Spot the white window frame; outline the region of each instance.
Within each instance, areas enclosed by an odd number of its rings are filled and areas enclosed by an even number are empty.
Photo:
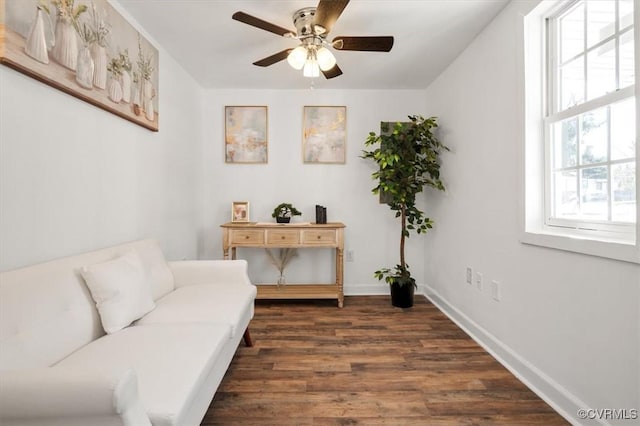
[[[554,10],[549,18],[546,32],[548,36],[547,73],[548,103],[546,107],[547,114],[544,120],[545,130],[545,176],[550,177],[553,171],[552,160],[552,141],[551,128],[553,124],[575,117],[624,100],[628,100],[634,96],[634,86],[628,86],[591,100],[585,101],[578,105],[561,110],[559,97],[560,89],[557,70],[560,45],[557,30],[559,16],[575,7],[579,0],[565,2],[558,10]],[[551,179],[547,178],[545,188],[545,226],[572,229],[579,233],[586,231],[595,231],[595,235],[599,235],[606,238],[634,241],[636,223],[625,223],[608,221],[595,221],[575,219],[564,219],[553,216],[552,183]],[[579,54],[583,56],[584,65],[583,69],[585,97],[587,93],[587,59],[588,53],[612,41],[616,41],[616,53],[618,48],[620,35],[631,30],[632,25],[620,28],[618,9],[614,11],[616,16],[614,33],[610,36],[587,48],[586,31],[585,27],[584,51]],[[610,167],[619,162],[609,158],[606,162],[584,165],[577,164],[573,169],[579,174],[580,169],[601,166]],[[608,209],[611,214],[611,179],[609,174],[608,185]],[[616,80],[619,75],[619,62],[616,54]]]
[[[521,243],[541,246],[631,262],[640,263],[639,228],[640,207],[636,209],[636,224],[627,224],[620,227],[615,224],[608,225],[595,230],[585,222],[585,226],[577,226],[573,223],[548,224],[550,204],[549,191],[550,164],[547,160],[550,156],[547,139],[550,126],[547,117],[549,94],[546,89],[550,74],[546,66],[547,48],[546,39],[547,19],[569,6],[567,1],[541,1],[529,14],[525,15],[519,32],[521,52],[519,65],[523,88],[522,97],[525,137],[522,155],[523,160],[522,183],[523,201],[521,205],[522,229]],[[634,0],[634,36],[636,85],[584,103],[556,114],[560,120],[580,114],[604,102],[618,101],[633,94],[636,102],[636,139],[638,134],[640,110],[639,75],[639,44],[640,1]],[[636,143],[636,200],[640,200],[640,181],[638,177],[640,144]]]

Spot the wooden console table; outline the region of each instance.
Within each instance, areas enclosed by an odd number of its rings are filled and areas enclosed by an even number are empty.
[[[334,284],[287,284],[283,286],[271,285],[258,285],[257,299],[337,299],[338,307],[342,308],[344,300],[343,286],[344,250],[344,224],[338,222],[323,224],[287,224],[265,223],[237,223],[232,222],[221,225],[223,232],[223,249],[224,259],[236,259],[236,247],[268,248],[336,248],[335,261],[336,278]]]

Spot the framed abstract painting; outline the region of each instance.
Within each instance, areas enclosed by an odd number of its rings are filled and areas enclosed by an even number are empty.
[[[268,139],[267,106],[225,106],[225,162],[235,164],[241,163],[266,164],[268,160]]]
[[[303,162],[309,164],[319,163],[332,164],[344,164],[346,156],[346,106],[304,106],[303,123]]]

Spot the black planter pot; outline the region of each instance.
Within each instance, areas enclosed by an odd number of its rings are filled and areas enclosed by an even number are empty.
[[[278,223],[290,223],[291,218],[289,217],[276,217],[277,224]]]
[[[415,285],[412,283],[405,283],[403,286],[395,282],[390,285],[391,299],[392,306],[402,308],[409,308],[413,306],[413,302],[415,289]]]

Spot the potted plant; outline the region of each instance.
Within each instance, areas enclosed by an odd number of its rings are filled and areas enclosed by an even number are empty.
[[[276,206],[272,214],[272,217],[276,218],[277,223],[289,223],[292,216],[298,216],[302,214],[300,211],[295,208],[292,204],[288,203],[282,203]]]
[[[436,117],[425,118],[413,115],[408,117],[411,121],[407,123],[395,123],[391,129],[388,123],[383,123],[380,136],[371,131],[365,142],[366,147],[378,146],[370,151],[364,150],[361,158],[372,160],[379,168],[372,174],[372,178],[377,180],[377,185],[371,190],[375,194],[384,193],[386,203],[400,220],[400,262],[393,269],[385,268],[375,271],[374,276],[380,280],[384,279],[390,285],[392,305],[405,308],[413,306],[413,296],[416,285],[415,280],[411,275],[405,259],[405,239],[409,237],[411,231],[421,234],[432,228],[433,222],[416,205],[416,196],[427,186],[444,191],[444,186],[440,178],[440,153],[448,148],[440,142],[433,132],[437,127]]]

